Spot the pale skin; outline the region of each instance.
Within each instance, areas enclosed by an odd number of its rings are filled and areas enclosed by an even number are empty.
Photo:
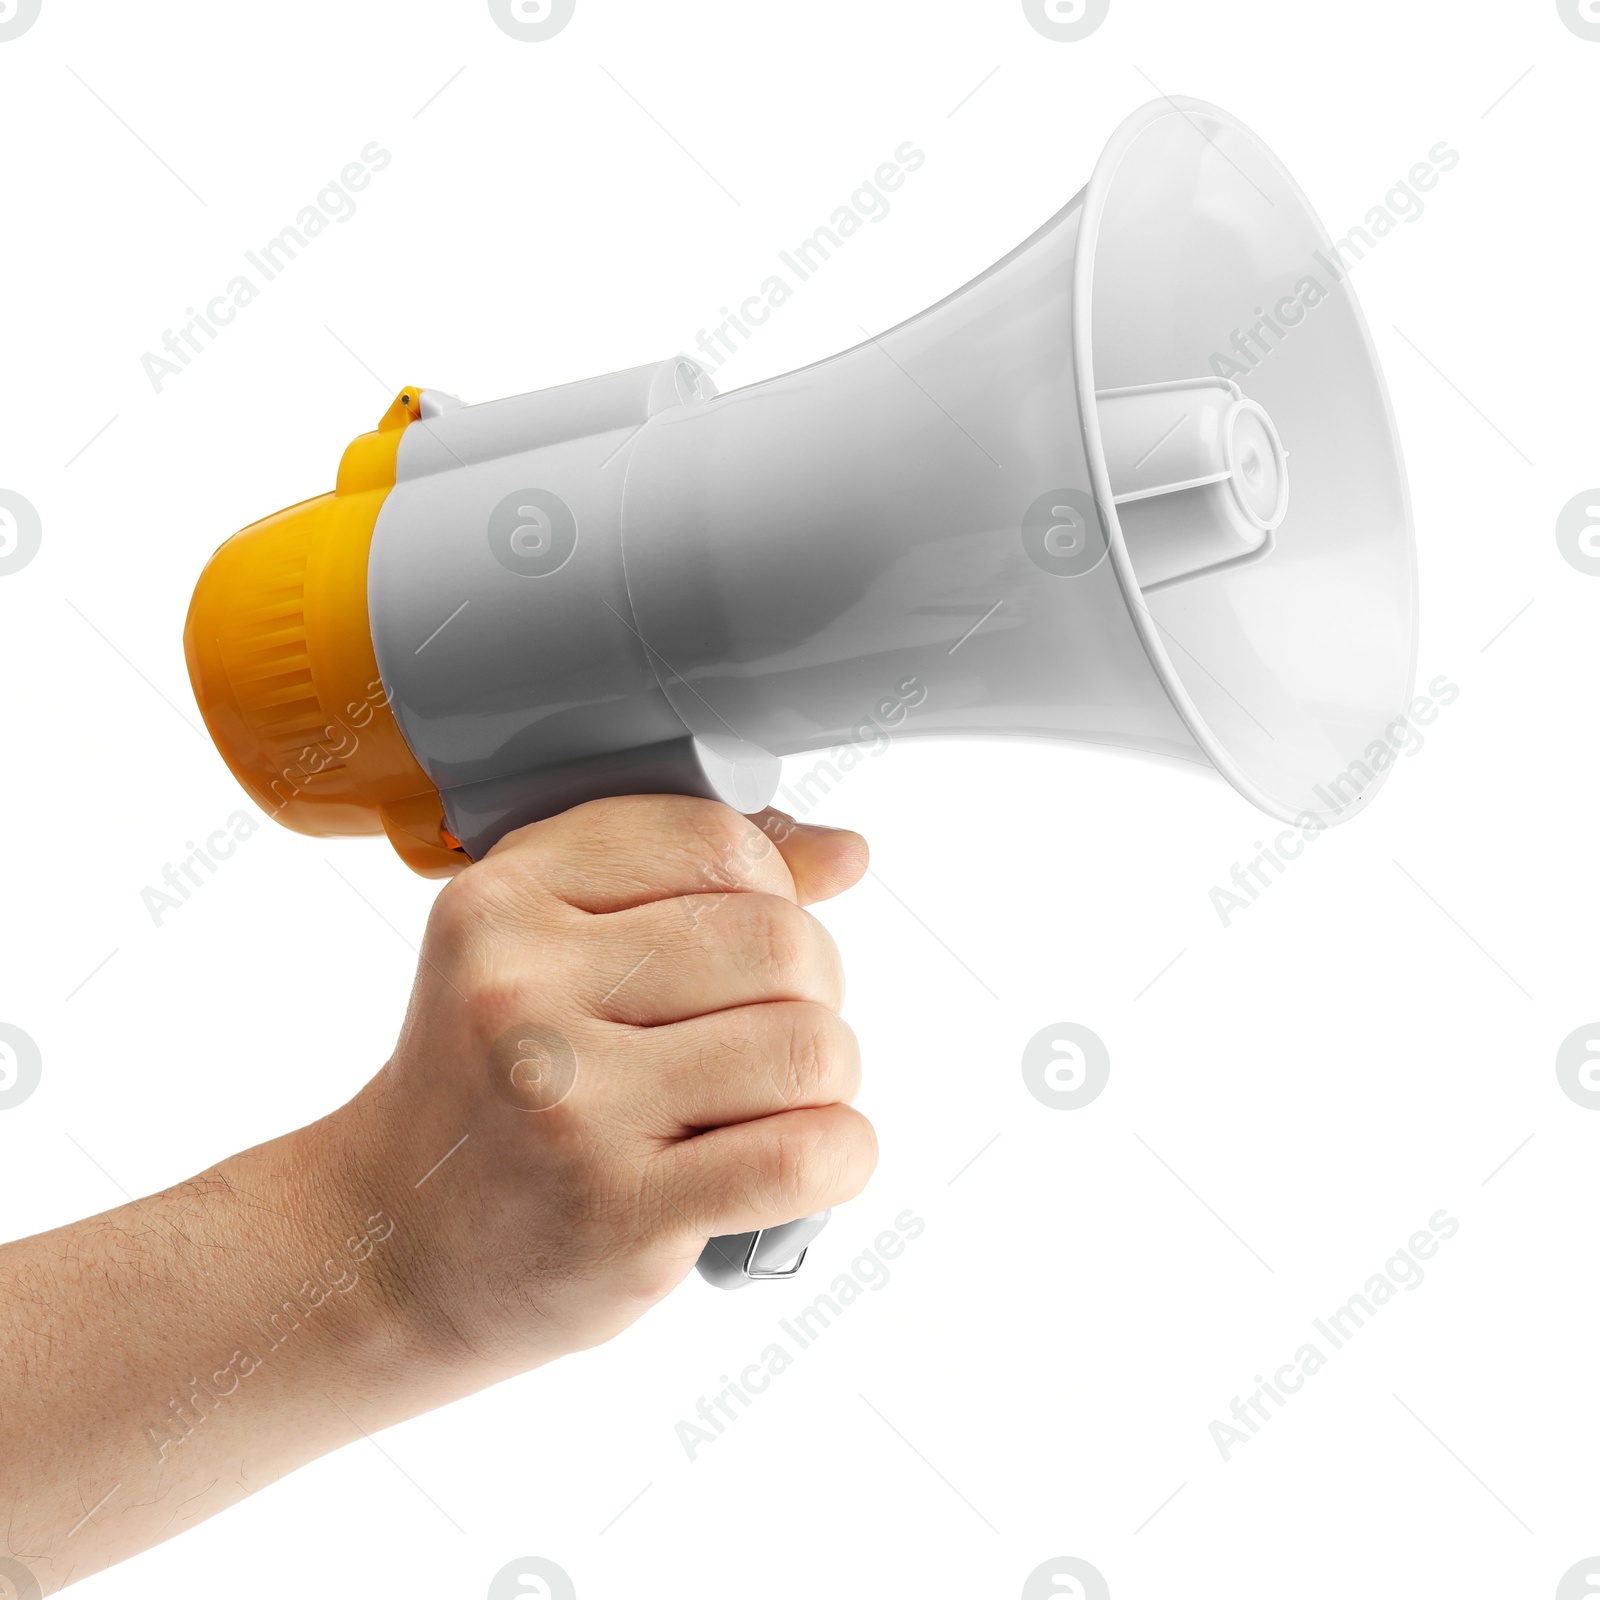
[[[862,1190],[877,1158],[873,1129],[853,1106],[860,1052],[840,1013],[843,971],[833,939],[802,906],[848,889],[866,869],[862,838],[678,796],[598,801],[515,833],[443,889],[430,916],[410,1005],[393,1056],[353,1100],[314,1124],[237,1155],[161,1193],[0,1250],[0,1594],[53,1591],[171,1537],[322,1454],[412,1416],[617,1335],[688,1275],[707,1237],[776,1225],[847,1201]]]

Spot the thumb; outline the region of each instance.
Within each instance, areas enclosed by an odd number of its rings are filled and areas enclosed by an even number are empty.
[[[869,852],[865,838],[852,831],[802,823],[782,812],[770,808],[750,818],[778,848],[789,869],[795,885],[798,902],[803,905],[834,897],[858,882],[867,869]]]

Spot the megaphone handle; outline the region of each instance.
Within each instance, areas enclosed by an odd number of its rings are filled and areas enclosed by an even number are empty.
[[[792,1278],[799,1273],[810,1245],[828,1221],[831,1212],[825,1212],[771,1228],[709,1239],[696,1264],[701,1276],[716,1287],[727,1289],[741,1288],[751,1282]]]

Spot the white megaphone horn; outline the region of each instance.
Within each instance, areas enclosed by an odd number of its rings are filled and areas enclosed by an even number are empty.
[[[687,357],[483,405],[412,387],[344,455],[336,491],[255,524],[223,545],[199,579],[185,637],[192,680],[209,728],[232,769],[261,804],[290,826],[316,834],[384,831],[418,871],[449,873],[512,829],[599,796],[630,792],[700,793],[755,812],[774,797],[782,757],[880,735],[1014,735],[1112,746],[1211,767],[1273,817],[1332,825],[1362,807],[1393,764],[1386,730],[1408,707],[1414,670],[1416,586],[1408,497],[1391,411],[1366,326],[1325,231],[1278,160],[1231,116],[1195,100],[1161,99],[1120,126],[1080,195],[990,270],[918,316],[827,361],[723,395]],[[810,1220],[708,1247],[701,1269],[716,1282],[770,1276],[804,1249]]]

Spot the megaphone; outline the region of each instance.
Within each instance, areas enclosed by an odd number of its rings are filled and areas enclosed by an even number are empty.
[[[185,629],[186,658],[198,703],[219,751],[256,802],[290,828],[319,835],[385,832],[408,865],[434,876],[460,869],[511,830],[593,798],[641,791],[704,795],[753,813],[774,798],[782,757],[879,736],[1001,735],[1109,746],[1206,767],[1278,820],[1329,827],[1362,810],[1393,765],[1388,729],[1409,704],[1415,659],[1416,577],[1408,495],[1392,413],[1368,331],[1330,238],[1277,158],[1232,116],[1199,100],[1162,98],[1121,124],[1081,193],[995,266],[918,316],[820,363],[725,394],[686,356],[483,405],[412,386],[343,454],[334,491],[257,522],[223,544],[199,578]],[[723,1283],[774,1275],[805,1246],[810,1220],[709,1247],[701,1271]]]

